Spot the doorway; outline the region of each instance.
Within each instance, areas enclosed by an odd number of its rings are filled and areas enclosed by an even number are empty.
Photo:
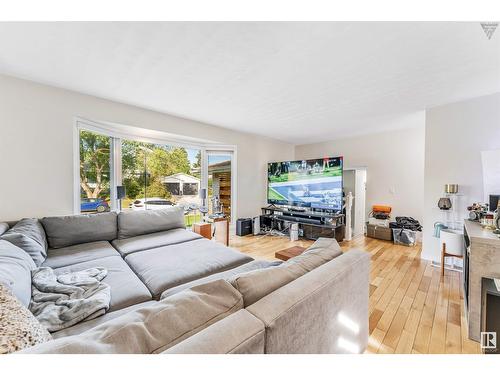
[[[367,172],[366,168],[353,168],[344,170],[343,178],[344,192],[347,195],[350,191],[353,196],[353,201],[351,215],[351,224],[353,236],[364,235],[364,230],[366,218],[366,186]],[[345,224],[349,226],[349,223]]]
[[[206,150],[207,160],[207,182],[208,214],[211,215],[223,214],[231,222],[234,215],[233,204],[233,192],[234,190],[233,175],[234,164],[233,159],[233,152],[229,151],[214,151]]]

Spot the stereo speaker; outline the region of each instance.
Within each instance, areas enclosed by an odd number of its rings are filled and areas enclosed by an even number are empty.
[[[245,236],[253,233],[253,223],[252,218],[241,218],[236,220],[236,235],[241,236]]]

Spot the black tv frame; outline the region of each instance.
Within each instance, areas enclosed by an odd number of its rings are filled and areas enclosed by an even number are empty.
[[[299,207],[308,208],[314,211],[335,211],[342,212],[343,207],[338,210],[336,209],[320,208],[316,208],[305,206],[299,202],[298,204],[288,204],[291,202],[283,203],[279,203],[273,200],[269,200],[269,165],[275,163],[284,163],[289,162],[289,163],[306,161],[307,162],[316,160],[327,159],[341,159],[342,175],[341,189],[342,193],[342,202],[341,207],[343,206],[344,176],[343,178],[344,164],[343,156],[335,156],[331,157],[323,157],[307,159],[301,159],[281,161],[267,162],[266,181],[266,195],[267,203],[272,206],[295,207]]]

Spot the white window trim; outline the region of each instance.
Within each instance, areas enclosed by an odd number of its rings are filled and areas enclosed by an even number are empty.
[[[129,134],[126,132],[121,132],[104,123],[87,119],[80,117],[75,117],[73,129],[73,145],[74,185],[73,210],[75,214],[80,214],[80,137],[80,130],[86,130],[107,136],[112,137],[112,153],[110,190],[111,209],[117,211],[116,187],[122,183],[121,168],[121,140],[125,139],[165,145],[195,149],[201,150],[201,183],[200,187],[208,190],[208,156],[207,151],[212,152],[218,152],[231,155],[231,221],[234,225],[237,215],[237,146],[211,143],[187,142],[182,139],[177,139],[171,136],[167,136],[164,138],[154,138]]]

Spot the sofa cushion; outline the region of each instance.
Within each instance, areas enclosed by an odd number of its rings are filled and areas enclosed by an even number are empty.
[[[282,263],[282,261],[253,260],[240,266],[221,272],[217,273],[198,279],[192,281],[167,290],[162,293],[160,299],[163,299],[169,296],[180,292],[184,290],[189,288],[216,280],[223,279],[228,281],[232,279],[236,276],[242,273],[258,269],[261,269],[276,266]]]
[[[307,272],[309,272],[323,264],[342,254],[342,251],[336,239],[330,238],[319,238],[303,253],[290,259],[286,263],[289,265],[297,264]]]
[[[103,258],[97,259],[55,269],[55,273],[58,275],[63,273],[79,271],[95,267],[102,267],[106,268],[108,272],[106,277],[102,281],[111,287],[111,299],[109,312],[115,311],[132,305],[151,300],[151,295],[146,287],[126,264],[120,256],[110,256]]]
[[[306,251],[300,255],[290,259],[279,266],[251,271],[241,274],[234,278],[231,282],[235,288],[239,290],[244,299],[245,307],[252,304],[273,291],[294,280],[327,262],[342,254],[340,247],[335,239],[324,238],[320,238]]]
[[[48,250],[48,257],[42,265],[45,267],[58,268],[84,262],[110,256],[120,256],[110,243],[105,241],[96,241],[98,242],[93,242],[75,245],[62,248]]]
[[[30,255],[37,266],[39,266],[45,259],[47,255],[47,242],[45,232],[38,219],[24,218],[15,224],[12,228],[2,235],[2,238],[10,242],[24,250]]]
[[[9,227],[8,223],[4,222],[0,222],[0,235],[4,234],[8,229],[9,231]]]
[[[46,234],[43,227],[38,219],[30,218],[23,218],[14,225],[10,230],[17,233],[22,233],[26,235],[31,238],[42,246],[46,250],[48,246],[47,241]]]
[[[26,252],[9,242],[4,240],[0,240],[0,283],[7,287],[19,300],[24,306],[29,306],[31,298],[31,271],[35,269],[36,266],[32,259]]]
[[[4,286],[0,283],[0,354],[12,353],[32,346],[46,342],[52,339],[50,334],[24,305]]]
[[[151,305],[157,302],[153,300],[126,307],[122,309],[107,313],[96,318],[86,321],[81,322],[71,327],[55,332],[50,335],[54,338],[66,337],[82,333],[99,325],[110,320],[118,317],[127,313]]]
[[[265,354],[265,327],[262,321],[258,319],[245,309],[242,309],[219,321],[161,353],[162,354],[261,354]]]
[[[266,325],[265,350],[267,354],[342,354],[363,353],[367,346],[369,333],[370,254],[361,250],[353,249],[340,256],[318,267],[314,270],[265,296],[254,304],[245,308]]]
[[[134,252],[179,243],[202,238],[202,236],[198,234],[188,230],[180,228],[142,235],[137,236],[124,239],[117,239],[112,241],[112,245],[119,251],[122,256],[125,256]]]
[[[220,280],[207,284],[201,285],[170,297],[143,308],[137,309],[102,324],[81,334],[62,338],[27,349],[24,353],[39,353],[80,354],[92,353],[99,354],[141,354],[160,353],[242,308],[242,299],[240,293],[225,281]]]
[[[146,285],[156,299],[163,291],[182,284],[247,263],[253,259],[237,251],[210,240],[203,238],[191,241],[138,252],[126,256],[125,260]]]
[[[18,247],[27,253],[32,259],[36,266],[40,266],[44,261],[46,257],[42,248],[38,243],[24,234],[9,231],[2,236],[1,235],[1,239],[9,242]]]
[[[121,239],[157,232],[178,228],[185,228],[184,209],[180,206],[174,206],[158,210],[152,210],[134,211],[132,210],[120,212],[118,216],[118,238]]]
[[[117,236],[117,216],[115,212],[109,212],[107,213],[46,217],[44,217],[41,221],[46,232],[49,244],[51,248],[60,248],[83,243],[99,241],[113,241]]]

